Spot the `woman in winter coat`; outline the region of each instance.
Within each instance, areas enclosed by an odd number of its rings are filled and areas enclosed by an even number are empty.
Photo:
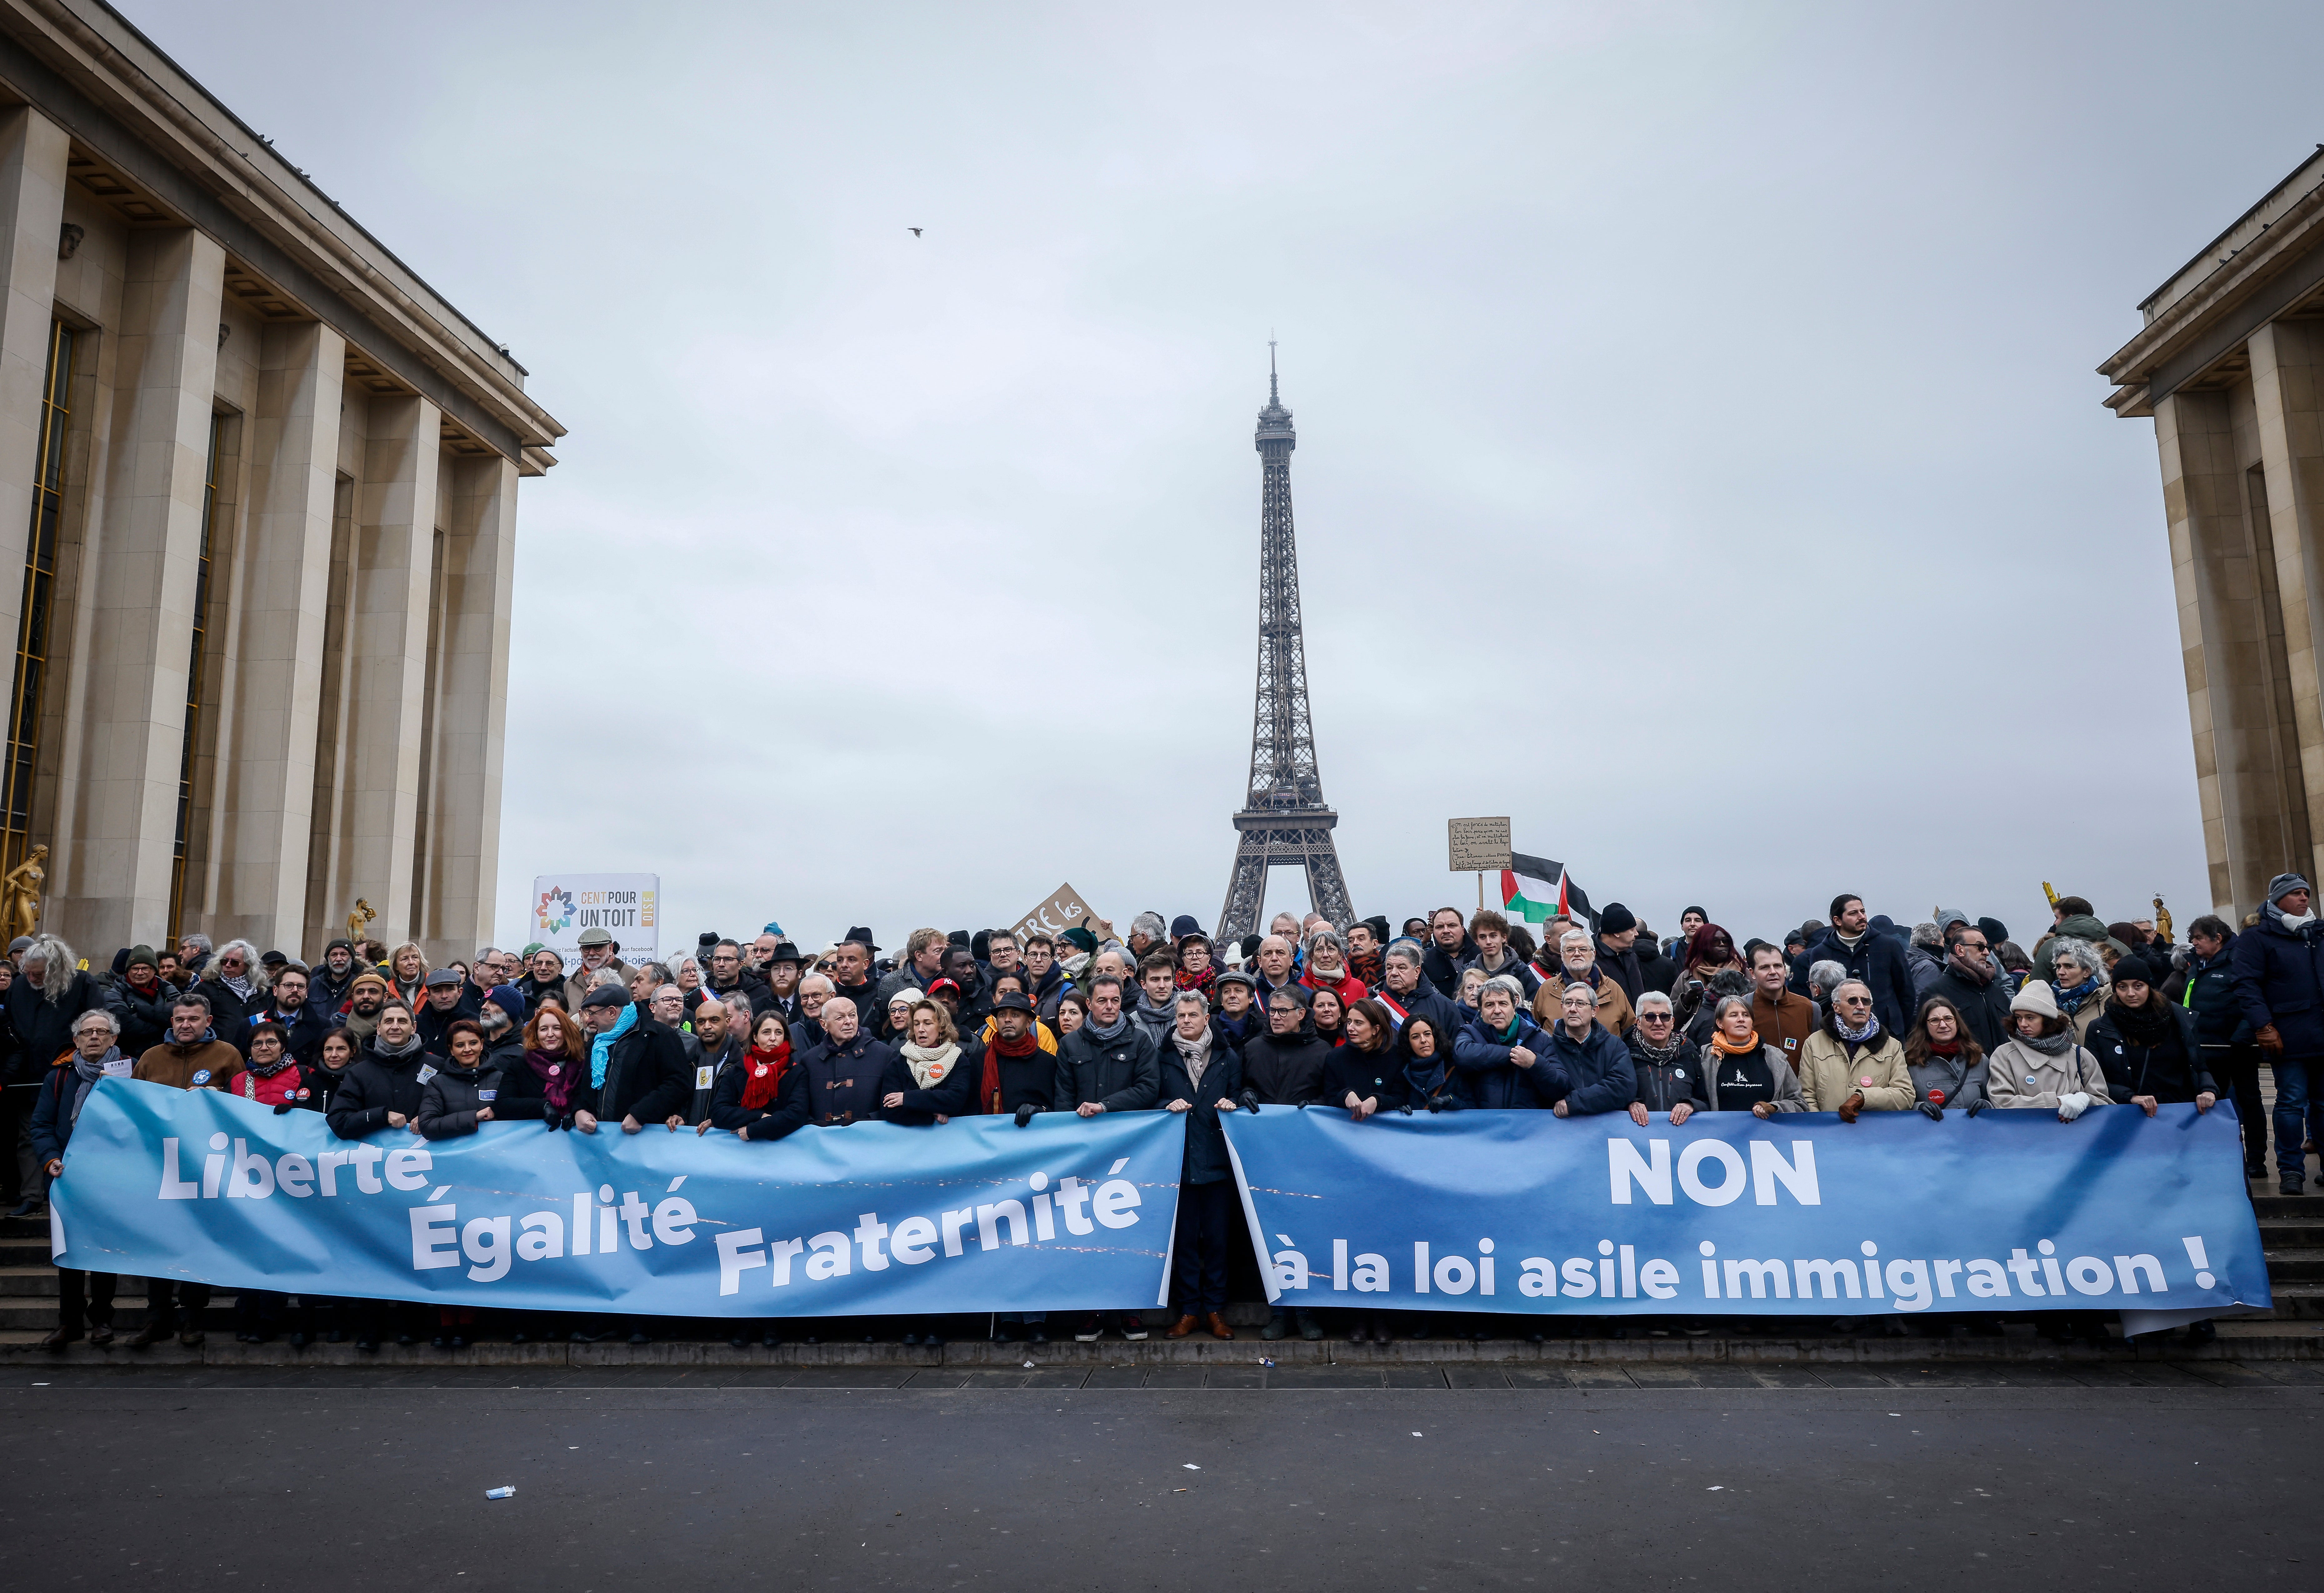
[[[2217,1088],[2204,1064],[2193,1012],[2163,999],[2159,987],[2161,977],[2141,954],[2134,952],[2115,963],[2105,1010],[2089,1030],[2087,1043],[2106,1074],[2110,1098],[2139,1106],[2152,1118],[2159,1104],[2192,1102],[2206,1112],[2216,1100]]]
[[[1730,935],[1720,925],[1706,923],[1691,935],[1683,963],[1672,989],[1678,1030],[1683,1031],[1691,1023],[1709,991],[1709,982],[1715,974],[1730,971],[1748,979],[1748,971],[1742,962]]]
[[[1395,1034],[1386,1008],[1369,997],[1350,1006],[1344,1021],[1345,1042],[1327,1058],[1319,1103],[1345,1109],[1357,1122],[1385,1110],[1403,1106],[1408,1093],[1396,1057]]]
[[[1862,1110],[1904,1110],[1914,1107],[1915,1097],[1901,1040],[1882,1030],[1870,988],[1863,980],[1843,979],[1832,989],[1831,1009],[1822,1026],[1803,1043],[1801,1051],[1802,1097],[1811,1111],[1835,1111],[1844,1121],[1852,1123]]]
[[[387,975],[390,997],[401,1000],[417,1011],[425,999],[424,982],[429,968],[424,952],[416,943],[407,942],[397,948],[389,959]]]
[[[1651,1112],[1666,1112],[1673,1127],[1682,1125],[1692,1112],[1715,1110],[1706,1085],[1704,1063],[1696,1046],[1676,1033],[1673,998],[1650,990],[1642,994],[1637,1008],[1637,1024],[1628,1039],[1634,1077],[1634,1095],[1628,1112],[1637,1126],[1646,1127]]]
[[[1433,1018],[1417,1012],[1407,1018],[1397,1034],[1391,1059],[1406,1087],[1406,1111],[1425,1108],[1430,1111],[1458,1110],[1469,1105],[1458,1069],[1453,1064],[1452,1036],[1443,1031]]]
[[[974,1091],[982,1075],[982,1055],[971,1056],[962,1046],[954,1017],[943,1002],[924,997],[913,1003],[894,1045],[910,1073],[913,1089],[890,1091],[881,1098],[886,1122],[912,1126],[944,1125],[951,1117],[974,1112]]]
[[[1932,1120],[1940,1120],[1948,1107],[1975,1115],[1988,1105],[1989,1062],[1960,1007],[1948,996],[1935,995],[1923,999],[1914,1029],[1905,1039],[1905,1061],[1914,1088],[1916,1109]]]
[[[2088,942],[2073,936],[2061,935],[2052,939],[2050,948],[2056,981],[2052,995],[2058,1010],[2070,1021],[2077,1042],[2087,1046],[2089,1030],[2103,1013],[2108,980],[2100,953]]]
[[[796,1059],[779,1009],[770,1009],[756,1017],[752,1041],[741,1066],[727,1069],[718,1076],[708,1124],[733,1132],[743,1140],[762,1142],[781,1138],[807,1123],[807,1111],[801,1075],[792,1065]]]
[[[279,1022],[268,1021],[258,1024],[247,1036],[251,1053],[243,1066],[229,1075],[226,1084],[228,1093],[267,1106],[284,1109],[297,1104],[305,1080],[296,1057],[290,1052],[290,1031]]]
[[[482,1124],[494,1120],[498,1075],[482,1070],[485,1046],[480,1025],[463,1017],[447,1026],[446,1039],[448,1056],[423,1084],[421,1106],[412,1126],[425,1139],[437,1140],[475,1134]]]
[[[1749,1111],[1760,1119],[1807,1110],[1796,1075],[1780,1048],[1762,1043],[1757,1034],[1749,997],[1729,995],[1718,998],[1712,1010],[1713,1027],[1709,1043],[1702,1050],[1702,1061],[1713,1093],[1714,1110],[1721,1111]]]
[[[1203,1327],[1219,1340],[1235,1337],[1223,1316],[1230,1264],[1240,1214],[1219,1114],[1233,1111],[1244,1088],[1240,1057],[1213,1023],[1205,996],[1198,990],[1184,990],[1175,997],[1174,1024],[1160,1054],[1160,1098],[1165,1110],[1184,1114],[1186,1119],[1173,1274],[1177,1316],[1165,1337],[1184,1340]]]
[[[537,1008],[522,1028],[521,1064],[502,1067],[493,1107],[494,1121],[544,1121],[551,1131],[570,1127],[576,1104],[586,1101],[589,1068],[586,1038],[576,1022],[560,1008],[552,1005]]]
[[[2011,1003],[2013,1036],[1995,1050],[1989,1063],[1988,1091],[1996,1108],[2053,1110],[2062,1123],[2074,1121],[2092,1104],[2112,1104],[2105,1074],[2095,1055],[2077,1043],[2070,1021],[2060,1010],[2048,984],[2031,980]]]
[[[1314,1036],[1336,1049],[1346,1043],[1345,1027],[1346,1009],[1339,991],[1328,986],[1313,989],[1313,998],[1309,1009],[1309,1020]]]

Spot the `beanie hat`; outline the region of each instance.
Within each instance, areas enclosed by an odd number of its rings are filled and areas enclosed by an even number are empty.
[[[2150,986],[2156,986],[2162,982],[2153,964],[2139,953],[2134,952],[2117,958],[2109,973],[2111,981],[2117,985],[2126,980]]]
[[[2029,981],[2010,1003],[2011,1012],[2034,1012],[2046,1018],[2053,1018],[2061,1016],[2050,986],[2042,981]]]
[[[1598,927],[1600,935],[1618,935],[1637,927],[1637,918],[1625,905],[1614,901],[1603,908],[1599,916]]]
[[[2275,876],[2269,883],[2266,892],[2266,901],[2272,905],[2286,893],[2296,890],[2308,890],[2311,889],[2308,881],[2296,873],[2287,872]]]
[[[383,974],[374,970],[367,969],[357,974],[349,986],[350,995],[368,983],[378,987],[383,990],[389,989],[389,982]]]
[[[1097,947],[1097,938],[1093,932],[1084,927],[1075,926],[1063,931],[1058,938],[1072,944],[1084,953],[1093,953]]]
[[[513,1024],[522,1024],[526,1014],[526,1003],[522,994],[512,985],[504,984],[493,987],[487,993],[485,999],[506,1014]]]
[[[158,963],[155,953],[151,946],[141,944],[131,947],[124,969],[142,964],[158,970]]]
[[[2009,938],[2006,925],[1996,917],[1983,916],[1976,920],[1977,926],[1984,933],[1991,948],[1997,948]]]
[[[1173,942],[1182,941],[1189,937],[1203,937],[1203,931],[1199,923],[1192,915],[1182,914],[1174,918],[1170,925],[1169,937]]]

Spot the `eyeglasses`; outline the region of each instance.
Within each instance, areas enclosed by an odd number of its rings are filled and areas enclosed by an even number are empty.
[[[1668,1025],[1674,1021],[1674,1015],[1665,1012],[1651,1012],[1639,1014],[1639,1021],[1644,1024],[1654,1025]]]
[[[1871,999],[1865,997],[1856,998],[1838,998],[1838,1004],[1852,1007],[1868,1007],[1872,1005]]]
[[[1962,939],[1956,943],[1957,950],[1967,952],[1983,953],[1989,949],[1987,942],[1982,941],[1971,942]]]

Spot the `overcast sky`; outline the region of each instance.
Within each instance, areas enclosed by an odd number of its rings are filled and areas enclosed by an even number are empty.
[[[1444,864],[1448,816],[1510,814],[1516,841],[1665,930],[1695,900],[1741,936],[1817,916],[1841,888],[1909,922],[1941,902],[2038,930],[2044,878],[2123,918],[2163,890],[2182,923],[2209,904],[2152,422],[2116,419],[2093,368],[2138,328],[2137,302],[2314,149],[2318,7],[2099,4],[1102,6],[401,4],[389,13],[266,0],[121,0],[131,19],[531,370],[530,391],[572,433],[521,499],[498,938],[521,941],[535,873],[592,869],[659,871],[671,944],[778,919],[801,941],[1010,922],[1067,879],[1109,914],[1218,915],[1250,750],[1259,468],[1250,435],[1279,337],[1320,769],[1360,915],[1476,899]],[[1304,881],[1277,871],[1268,905],[1305,907]]]

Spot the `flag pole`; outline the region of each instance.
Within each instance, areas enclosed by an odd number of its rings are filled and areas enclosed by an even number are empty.
[[[1484,907],[1483,882],[1484,877],[1484,872],[1480,870],[1477,872],[1478,903],[1479,910],[1482,911]]]

